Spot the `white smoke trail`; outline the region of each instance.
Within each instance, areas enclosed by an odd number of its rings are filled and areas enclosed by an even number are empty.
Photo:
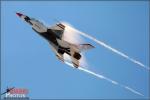
[[[134,63],[148,70],[150,70],[150,68],[147,66],[136,60],[121,52],[114,48],[99,40],[98,40],[95,38],[91,36],[76,29],[71,26],[68,26],[70,30],[72,30],[77,31],[75,32],[90,39],[94,41],[104,47],[119,55]]]
[[[140,62],[134,59],[119,51],[113,48],[105,43],[101,41],[96,39],[96,38],[90,36],[82,32],[78,32],[82,34],[80,35],[82,35],[94,41],[104,47],[108,49],[121,56],[127,59],[136,64],[137,64],[142,67],[148,70],[150,69],[150,68],[146,66]]]
[[[134,93],[139,95],[144,96],[144,95],[138,92],[127,86],[122,86],[126,88],[124,89],[126,89]]]
[[[74,28],[72,26],[65,22],[66,23],[62,23],[66,25],[64,26],[68,26],[65,29],[63,37],[63,39],[71,43],[75,44],[79,44],[84,41],[82,40],[84,39],[80,39],[82,38],[78,35],[80,34],[94,41],[108,49],[116,53],[129,60],[130,60],[135,63],[147,69],[147,67],[141,63],[129,57],[123,53],[122,53],[119,51],[100,41],[96,39],[95,38],[88,35],[82,32],[81,32]],[[117,85],[135,94],[142,96],[144,96],[143,94],[127,86],[121,84],[113,80],[102,75],[96,73],[92,71],[88,70],[86,66],[89,65],[86,62],[85,58],[82,54],[82,59],[80,61],[80,66],[84,66],[83,67],[79,67],[78,69],[92,75],[97,77],[98,78],[103,79],[115,85]],[[74,68],[73,64],[71,62],[70,56],[66,54],[64,54],[64,59],[66,64]]]
[[[143,94],[127,86],[121,84],[113,80],[102,75],[98,74],[94,72],[81,67],[78,68],[78,69],[92,75],[97,77],[98,78],[103,79],[115,85],[117,85],[135,94],[142,96],[145,96]],[[66,61],[65,63],[70,66],[74,68],[74,66],[70,63]]]

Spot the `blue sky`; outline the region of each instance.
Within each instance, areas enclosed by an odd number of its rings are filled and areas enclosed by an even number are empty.
[[[53,99],[51,98],[60,99],[60,98],[67,99],[72,98],[76,99],[78,98],[85,99],[89,98],[100,99],[126,99],[149,98],[149,80],[148,71],[129,61],[115,54],[103,47],[90,40],[85,38],[86,42],[93,44],[96,48],[92,50],[85,54],[87,58],[89,65],[89,69],[97,73],[99,73],[116,81],[122,84],[129,86],[134,89],[144,94],[144,97],[137,95],[118,86],[116,86],[104,80],[100,79],[78,70],[71,68],[59,61],[57,59],[54,54],[50,48],[48,43],[42,38],[33,31],[30,26],[18,18],[15,14],[15,12],[21,12],[29,16],[36,18],[45,22],[49,26],[55,23],[54,19],[62,20],[68,22],[78,29],[108,44],[124,53],[148,66],[149,66],[149,32],[149,15],[149,8],[148,1],[121,1],[76,1],[71,2],[67,1],[37,1],[39,2],[31,1],[13,1],[9,2],[4,0],[1,5],[1,62],[1,83],[2,87],[1,91],[4,91],[7,86],[12,86],[29,89],[29,97],[35,99]]]

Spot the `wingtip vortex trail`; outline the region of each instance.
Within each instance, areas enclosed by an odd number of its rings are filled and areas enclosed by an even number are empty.
[[[134,63],[148,70],[150,70],[150,68],[142,63],[136,60],[121,52],[114,48],[113,48],[105,43],[99,40],[98,40],[95,38],[89,35],[88,35],[85,33],[78,31],[80,34],[94,41],[104,47],[119,55],[127,59],[128,60],[129,60]]]
[[[78,32],[75,33],[77,33],[92,40],[102,46],[106,48],[119,55],[123,57],[124,58],[125,58],[130,61],[138,65],[143,68],[144,68],[149,71],[150,69],[150,67],[145,65],[139,61],[136,60],[130,57],[124,53],[123,53],[116,49],[105,43],[104,42],[97,39],[96,38],[89,35],[85,33],[78,30],[72,26],[68,26],[73,30]]]
[[[111,47],[111,46],[99,40],[98,40],[95,38],[91,36],[76,29],[71,26],[68,27],[71,28],[75,31],[78,31],[75,33],[77,33],[92,40],[102,46],[121,56],[124,58],[125,58],[130,61],[138,65],[143,68],[148,69],[146,70],[150,70],[150,68],[142,63],[130,57],[124,53],[123,53],[116,49]],[[118,82],[104,76],[96,73],[87,69],[80,67],[78,69],[94,76],[95,76],[100,79],[103,79],[113,84],[113,85],[117,85],[135,94],[142,96],[144,96],[143,94],[129,87],[130,86],[123,85],[119,83]],[[74,68],[74,66],[69,62],[65,62],[66,64]]]
[[[123,85],[118,82],[106,77],[103,75],[101,75],[89,70],[79,66],[79,68],[78,69],[87,73],[91,75],[95,76],[100,79],[103,79],[113,84],[114,85],[120,86],[121,87],[131,92],[140,96],[145,96],[143,94],[129,87],[130,86]],[[65,61],[65,65],[66,64],[74,68],[74,66],[69,62]]]
[[[132,92],[141,96],[145,96],[143,94],[127,86],[123,86],[124,88]]]

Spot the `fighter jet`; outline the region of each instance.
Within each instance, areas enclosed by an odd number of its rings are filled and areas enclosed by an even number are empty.
[[[7,87],[6,91],[1,94],[2,95],[3,95],[9,92],[15,88],[16,87],[9,88]]]
[[[63,37],[64,31],[66,26],[64,24],[60,23],[61,22],[55,24],[50,27],[45,26],[43,23],[38,20],[34,18],[32,18],[21,13],[16,13],[17,17],[18,15],[19,17],[30,25],[31,25],[32,29],[41,36],[46,39],[51,46],[53,51],[55,52],[57,58],[62,61],[64,62],[64,56],[63,58],[64,53],[68,54],[70,56],[72,63],[76,69],[77,68],[80,66],[79,60],[81,59],[81,56],[82,58],[81,52],[95,47],[90,44],[77,44],[79,45],[67,42],[64,38],[63,40]]]

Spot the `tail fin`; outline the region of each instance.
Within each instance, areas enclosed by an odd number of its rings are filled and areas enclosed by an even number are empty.
[[[95,48],[93,45],[89,44],[82,44],[78,45],[78,47],[80,52],[86,51],[90,49]]]

